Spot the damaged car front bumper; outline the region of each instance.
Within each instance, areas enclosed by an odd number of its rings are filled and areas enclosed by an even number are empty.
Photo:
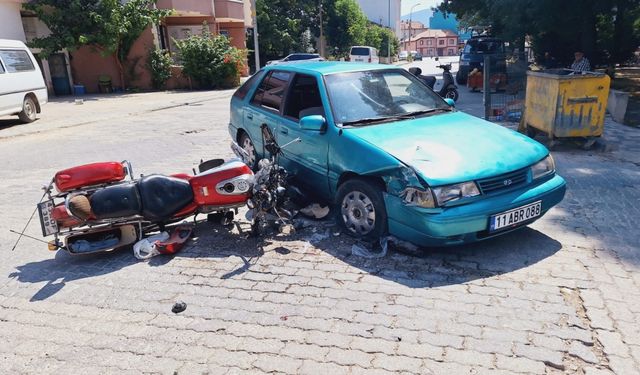
[[[555,175],[545,181],[503,194],[492,196],[488,196],[467,204],[449,207],[435,208],[424,208],[405,204],[401,197],[391,194],[385,193],[384,197],[388,218],[388,229],[390,234],[421,246],[452,246],[482,240],[506,233],[523,227],[542,217],[545,213],[563,199],[566,188],[566,183],[562,177]],[[493,215],[541,201],[541,214],[532,219],[521,222],[516,226],[511,226],[495,231],[490,231],[490,220]]]

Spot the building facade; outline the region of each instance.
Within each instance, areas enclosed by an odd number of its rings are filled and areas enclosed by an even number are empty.
[[[406,44],[407,46],[406,50],[411,51],[417,51],[426,57],[445,56],[454,56],[458,54],[458,35],[450,30],[433,29],[429,29],[409,39]]]
[[[400,22],[401,16],[401,0],[357,0],[361,8],[371,22],[373,22],[385,27],[390,27],[398,38],[401,34]]]
[[[28,0],[0,0],[0,39],[8,39],[17,40],[28,43],[37,37],[42,37],[47,36],[50,32],[44,23],[35,17],[22,10],[22,4]],[[42,72],[46,86],[50,95],[66,95],[71,94],[72,90],[73,80],[70,64],[70,58],[68,52],[64,51],[52,55],[45,59],[40,56],[40,50],[31,48],[31,52],[34,54]]]
[[[408,41],[410,35],[414,36],[423,32],[428,29],[422,22],[414,21],[411,22],[407,21],[401,21],[401,32],[399,36],[400,41]],[[401,45],[402,48],[402,42]]]

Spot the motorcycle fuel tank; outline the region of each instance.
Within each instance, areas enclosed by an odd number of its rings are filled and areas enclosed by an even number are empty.
[[[250,196],[251,188],[253,184],[254,176],[250,168],[245,164],[240,161],[230,161],[218,167],[206,171],[191,178],[189,181],[192,187],[194,195],[194,201],[200,206],[219,206],[243,204]]]

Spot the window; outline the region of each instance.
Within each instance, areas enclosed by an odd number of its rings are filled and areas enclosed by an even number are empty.
[[[219,32],[220,35],[225,37],[228,38],[230,37],[229,31],[224,29],[221,29]]]
[[[310,75],[298,74],[295,78],[288,94],[284,112],[284,116],[288,117],[297,121],[305,116],[314,115],[325,115],[319,89],[316,78]]]
[[[10,73],[17,72],[27,71],[31,71],[36,70],[29,55],[26,51],[22,50],[0,50],[0,57],[6,67],[6,71]]]
[[[0,74],[3,74],[5,71],[3,66],[1,62],[0,63]]]
[[[434,42],[430,39],[427,41],[427,45],[431,46],[433,43]]]
[[[262,82],[258,88],[251,102],[251,104],[279,112],[281,107],[283,98],[290,79],[293,73],[280,71],[272,71]]]
[[[252,76],[235,92],[233,96],[240,99],[244,99],[253,85],[263,77],[264,73],[262,70],[257,72]]]
[[[455,45],[455,39],[449,39],[449,45]]]
[[[438,45],[443,45],[445,44],[445,40],[441,39],[439,40],[438,41]]]
[[[424,44],[424,40],[420,40],[420,45],[423,45]]]

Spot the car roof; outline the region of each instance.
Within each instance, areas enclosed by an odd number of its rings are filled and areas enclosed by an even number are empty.
[[[24,48],[25,44],[21,41],[17,40],[5,39],[0,39],[0,48],[4,48],[8,47],[13,48]]]
[[[269,70],[283,70],[297,72],[301,73],[327,75],[339,73],[350,72],[375,70],[394,69],[402,70],[403,69],[393,65],[349,62],[319,61],[307,61],[303,60],[294,64],[267,66],[262,69]]]

